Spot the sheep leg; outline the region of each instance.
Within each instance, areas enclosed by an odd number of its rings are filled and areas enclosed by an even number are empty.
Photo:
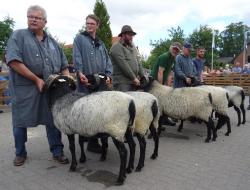
[[[246,116],[244,104],[243,102],[240,106],[241,112],[242,110],[243,119],[242,124],[245,124],[246,120]]]
[[[217,114],[219,119],[218,120],[217,127],[216,125],[216,130],[219,130],[226,122],[227,124],[227,133],[226,131],[225,136],[229,136],[230,132],[231,134],[231,129],[230,118],[228,116],[222,115],[218,113]]]
[[[68,136],[69,146],[69,147],[72,157],[70,169],[70,171],[75,171],[76,169],[77,164],[75,150],[75,138],[74,134],[70,135],[66,135]]]
[[[86,157],[84,149],[84,138],[86,137],[79,135],[79,143],[81,152],[81,156],[80,157],[79,162],[82,163],[86,162]]]
[[[135,152],[135,147],[136,145],[134,140],[132,134],[131,130],[127,130],[125,135],[128,145],[129,145],[130,153],[129,161],[128,166],[126,170],[127,170],[127,173],[131,173],[134,168],[134,164]]]
[[[121,185],[123,184],[126,177],[126,171],[127,155],[127,150],[124,144],[125,143],[120,142],[114,138],[112,137],[113,142],[115,145],[119,153],[120,159],[120,169],[118,178],[116,182],[116,185]]]
[[[211,118],[212,117],[209,117],[209,121],[207,123],[206,121],[207,131],[207,138],[205,140],[206,144],[207,143],[210,141],[211,137],[211,131],[212,127],[211,129],[213,122]]]
[[[108,137],[101,137],[102,148],[101,146],[102,150],[101,157],[100,156],[100,161],[105,161],[106,160],[108,145]]]
[[[213,133],[213,136],[212,141],[216,141],[217,135],[217,131],[214,125],[213,119],[211,118],[209,118],[209,123],[211,127],[210,131],[211,129]],[[211,137],[210,136],[210,138],[211,138]]]
[[[140,156],[138,164],[136,168],[137,173],[138,172],[141,171],[141,170],[144,166],[145,156],[146,144],[145,137],[140,135],[141,134],[136,133],[136,136],[139,142],[140,148]]]
[[[155,147],[154,148],[154,152],[151,156],[151,159],[156,159],[157,156],[158,158],[158,152],[159,142],[159,138],[156,128],[152,125],[151,124],[150,128],[149,128],[154,140]]]
[[[234,107],[235,111],[237,112],[238,118],[238,122],[237,126],[240,126],[241,122],[241,112],[239,108],[235,106]]]
[[[179,132],[181,132],[183,128],[183,125],[184,121],[182,119],[181,122],[177,130]]]

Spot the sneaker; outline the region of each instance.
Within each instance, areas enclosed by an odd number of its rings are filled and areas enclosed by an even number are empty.
[[[16,156],[13,162],[14,166],[20,166],[24,164],[26,160],[27,157],[25,156]]]
[[[69,162],[68,158],[63,155],[59,156],[53,156],[53,159],[59,163],[62,164],[68,164]]]
[[[99,154],[102,153],[102,149],[100,144],[97,142],[93,142],[90,140],[87,146],[87,150],[91,152]]]
[[[247,110],[250,110],[250,103],[247,108]]]

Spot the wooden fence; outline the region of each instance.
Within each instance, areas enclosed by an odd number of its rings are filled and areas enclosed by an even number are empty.
[[[249,95],[250,93],[250,75],[248,74],[232,74],[225,76],[219,76],[214,74],[210,76],[206,76],[204,79],[204,82],[209,85],[222,86],[227,86],[232,85],[239,86],[243,88],[246,95]]]
[[[10,99],[10,97],[8,96],[4,96],[4,92],[8,85],[8,81],[0,81],[0,109],[4,109],[9,107],[8,105],[4,105],[4,103],[5,101]],[[8,76],[8,72],[0,72],[0,76]]]

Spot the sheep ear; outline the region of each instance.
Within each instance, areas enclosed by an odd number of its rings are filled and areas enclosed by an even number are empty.
[[[54,81],[59,75],[57,74],[52,74],[54,75],[50,75],[49,77],[46,81],[44,86],[44,90],[48,90],[49,89],[51,85]]]

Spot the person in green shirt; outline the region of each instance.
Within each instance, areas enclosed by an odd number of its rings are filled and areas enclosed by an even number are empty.
[[[181,49],[181,45],[179,42],[175,42],[170,45],[169,51],[162,54],[158,57],[158,61],[157,62],[153,67],[152,71],[151,72],[151,76],[160,83],[164,85],[169,85],[170,83],[170,79],[171,75],[170,74],[174,65],[175,61],[175,57],[177,56]],[[168,118],[168,117],[164,115],[160,117],[160,122],[162,125],[166,125],[175,126],[175,123]],[[161,130],[164,130],[163,126]]]
[[[179,42],[176,42],[172,43],[169,49],[169,51],[162,54],[158,57],[158,61],[157,62],[153,67],[152,72],[151,70],[151,75],[154,79],[159,81],[160,83],[164,85],[168,84],[169,79],[169,75],[172,69],[175,62],[175,57],[177,56],[181,49],[181,45]]]

